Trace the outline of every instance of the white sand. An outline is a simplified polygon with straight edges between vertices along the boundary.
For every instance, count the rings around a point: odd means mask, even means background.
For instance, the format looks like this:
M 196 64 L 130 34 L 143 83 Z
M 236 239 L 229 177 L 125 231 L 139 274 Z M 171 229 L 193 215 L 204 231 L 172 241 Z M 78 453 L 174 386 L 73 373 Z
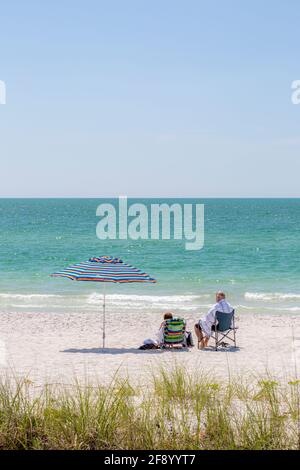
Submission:
M 0 376 L 8 375 L 28 376 L 37 388 L 45 383 L 72 383 L 75 377 L 81 381 L 92 380 L 107 384 L 115 373 L 127 374 L 133 380 L 145 384 L 152 371 L 161 366 L 172 367 L 175 363 L 183 365 L 190 372 L 200 370 L 211 372 L 219 378 L 227 378 L 229 371 L 232 376 L 248 373 L 260 374 L 268 371 L 285 380 L 295 378 L 295 362 L 298 362 L 298 368 L 300 372 L 300 316 L 277 315 L 273 316 L 243 314 L 238 317 L 237 350 L 229 349 L 216 352 L 211 348 L 201 351 L 195 347 L 187 351 L 137 351 L 145 338 L 154 337 L 162 315 L 145 312 L 144 316 L 122 314 L 115 312 L 107 312 L 107 348 L 104 352 L 100 347 L 102 340 L 101 324 L 102 316 L 91 313 L 62 314 L 40 313 L 0 313 Z M 199 318 L 194 315 L 186 315 L 189 330 Z

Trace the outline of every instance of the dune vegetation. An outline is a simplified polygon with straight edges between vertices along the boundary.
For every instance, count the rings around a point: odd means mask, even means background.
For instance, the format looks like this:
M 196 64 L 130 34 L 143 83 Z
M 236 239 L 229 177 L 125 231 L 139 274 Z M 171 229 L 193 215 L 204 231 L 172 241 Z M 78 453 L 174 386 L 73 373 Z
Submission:
M 126 379 L 116 376 L 109 386 L 83 386 L 75 381 L 72 386 L 61 385 L 46 385 L 37 393 L 32 393 L 33 383 L 27 379 L 11 381 L 4 377 L 0 384 L 0 449 L 144 449 L 148 450 L 163 449 L 175 450 L 190 449 L 300 449 L 300 398 L 299 393 L 300 379 L 282 384 L 268 376 L 254 380 L 230 379 L 225 382 L 216 381 L 204 375 L 190 376 L 182 368 L 176 367 L 170 371 L 163 369 L 152 375 L 148 387 L 134 386 Z

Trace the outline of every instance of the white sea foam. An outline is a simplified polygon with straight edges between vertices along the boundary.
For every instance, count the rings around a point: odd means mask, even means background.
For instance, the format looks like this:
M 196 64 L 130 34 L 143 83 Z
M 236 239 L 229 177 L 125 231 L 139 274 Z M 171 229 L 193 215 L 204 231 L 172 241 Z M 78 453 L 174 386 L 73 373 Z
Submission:
M 22 294 L 0 293 L 0 308 L 10 311 L 12 308 L 24 311 L 56 311 L 95 311 L 102 307 L 103 301 L 103 292 L 94 293 L 88 294 L 84 293 L 76 294 L 57 295 L 51 294 Z M 208 304 L 210 296 L 207 294 L 193 295 L 189 293 L 185 295 L 149 295 L 127 294 L 106 294 L 106 306 L 109 311 L 140 311 L 144 310 L 151 311 L 165 311 L 170 309 L 190 311 L 205 310 L 209 308 Z
M 280 300 L 284 301 L 295 300 L 300 300 L 300 294 L 292 293 L 277 293 L 279 292 L 271 293 L 264 293 L 250 292 L 246 292 L 244 297 L 248 300 L 258 300 L 267 301 Z
M 164 302 L 173 304 L 191 302 L 195 302 L 203 298 L 209 297 L 210 296 L 205 294 L 203 295 L 155 295 L 157 296 L 149 295 L 134 295 L 126 294 L 122 295 L 116 294 L 107 294 L 106 297 L 107 301 L 110 301 L 115 304 L 122 304 L 129 302 L 140 302 L 144 304 L 147 303 L 160 303 L 160 304 Z M 103 294 L 93 293 L 87 298 L 87 303 L 92 304 L 98 304 L 103 301 Z
M 80 311 L 85 312 L 92 312 L 102 308 L 103 298 L 103 292 L 99 292 L 87 293 L 78 291 L 78 293 L 54 294 L 42 294 L 32 293 L 24 294 L 0 293 L 0 311 L 10 311 L 13 309 L 20 311 L 76 312 Z M 213 301 L 213 297 L 208 294 L 200 294 L 196 295 L 189 292 L 186 294 L 144 295 L 124 293 L 125 294 L 114 294 L 108 293 L 106 296 L 106 306 L 108 311 L 113 312 L 120 312 L 124 311 L 129 312 L 148 311 L 154 312 L 172 310 L 170 311 L 203 312 L 208 311 Z M 243 296 L 246 302 L 236 298 L 234 304 L 237 311 L 241 312 L 268 313 L 273 311 L 292 312 L 300 312 L 300 307 L 296 302 L 300 300 L 300 294 L 295 293 L 263 292 L 246 292 Z
M 4 293 L 0 293 L 0 298 L 7 299 L 22 299 L 26 300 L 28 299 L 32 299 L 37 298 L 35 299 L 45 298 L 43 299 L 52 298 L 60 298 L 64 297 L 60 295 L 48 294 L 22 294 Z
M 275 306 L 274 305 L 270 306 L 263 306 L 258 307 L 253 305 L 252 306 L 246 305 L 237 305 L 236 308 L 237 311 L 242 310 L 243 312 L 243 310 L 255 313 L 264 312 L 268 312 L 268 313 L 276 311 L 281 312 L 300 312 L 300 305 L 299 307 L 295 306 L 295 307 Z

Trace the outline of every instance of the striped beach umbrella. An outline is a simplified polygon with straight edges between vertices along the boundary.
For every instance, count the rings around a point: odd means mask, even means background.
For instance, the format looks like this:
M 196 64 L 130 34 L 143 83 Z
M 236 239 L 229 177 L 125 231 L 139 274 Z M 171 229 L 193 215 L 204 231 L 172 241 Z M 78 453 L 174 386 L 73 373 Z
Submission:
M 121 259 L 107 256 L 103 256 L 99 257 L 91 258 L 87 261 L 73 265 L 53 274 L 54 277 L 65 277 L 72 280 L 81 281 L 103 282 L 118 283 L 149 282 L 155 284 L 156 280 L 143 271 L 123 262 Z M 105 309 L 106 305 L 105 300 L 105 292 L 103 295 L 103 349 L 105 346 Z

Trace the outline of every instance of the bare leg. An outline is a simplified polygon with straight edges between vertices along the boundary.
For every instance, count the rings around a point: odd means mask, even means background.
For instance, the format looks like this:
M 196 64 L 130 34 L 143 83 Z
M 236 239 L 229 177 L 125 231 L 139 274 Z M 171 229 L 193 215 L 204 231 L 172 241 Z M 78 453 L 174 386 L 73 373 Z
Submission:
M 204 337 L 201 329 L 199 325 L 195 325 L 194 329 L 195 331 L 195 333 L 198 339 L 198 349 L 200 346 L 201 350 L 204 346 L 203 343 L 205 337 Z
M 194 327 L 194 330 L 196 335 L 199 340 L 203 339 L 202 338 L 202 333 L 200 328 L 198 324 L 197 323 Z
M 206 347 L 207 347 L 209 341 L 209 337 L 205 336 L 203 333 L 204 332 L 200 332 L 202 333 L 202 338 L 200 341 L 200 348 L 203 349 Z

